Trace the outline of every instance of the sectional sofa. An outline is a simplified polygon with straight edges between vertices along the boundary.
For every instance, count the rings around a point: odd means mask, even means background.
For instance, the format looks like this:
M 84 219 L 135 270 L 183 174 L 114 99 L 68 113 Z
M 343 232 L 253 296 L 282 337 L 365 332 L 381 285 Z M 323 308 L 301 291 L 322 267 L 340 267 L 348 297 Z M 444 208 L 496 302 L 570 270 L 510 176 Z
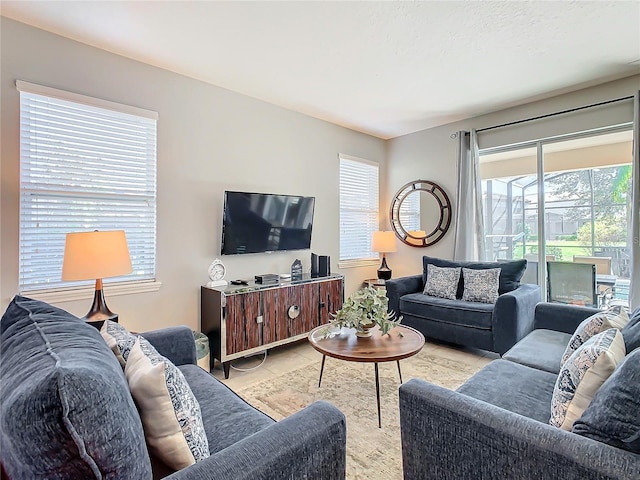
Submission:
M 344 414 L 328 403 L 317 402 L 278 423 L 248 404 L 210 374 L 196 365 L 196 351 L 192 331 L 187 327 L 174 327 L 142 334 L 159 353 L 174 364 L 185 379 L 198 402 L 208 446 L 203 459 L 177 471 L 150 455 L 139 411 L 131 395 L 127 379 L 118 360 L 97 329 L 65 311 L 42 302 L 22 297 L 15 297 L 0 321 L 0 460 L 5 471 L 12 480 L 61 479 L 129 479 L 142 480 L 154 478 L 183 479 L 248 480 L 286 478 L 345 479 L 346 430 Z
M 562 358 L 576 328 L 586 319 L 598 311 L 589 308 L 543 303 L 536 306 L 534 330 L 499 359 L 492 361 L 454 392 L 420 379 L 413 379 L 400 386 L 400 410 L 404 480 L 425 479 L 562 480 L 637 480 L 640 476 L 640 323 L 640 308 L 631 316 L 631 320 L 620 332 L 623 339 L 623 360 L 597 391 L 570 431 L 550 424 L 556 381 L 561 388 L 571 378 L 559 375 Z

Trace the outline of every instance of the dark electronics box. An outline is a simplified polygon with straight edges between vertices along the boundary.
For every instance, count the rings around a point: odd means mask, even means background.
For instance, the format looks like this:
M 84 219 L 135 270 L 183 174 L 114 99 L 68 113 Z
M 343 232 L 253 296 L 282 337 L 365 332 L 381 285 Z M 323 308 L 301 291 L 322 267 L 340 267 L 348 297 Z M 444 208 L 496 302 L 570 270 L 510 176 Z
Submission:
M 256 275 L 255 278 L 255 283 L 264 284 L 278 283 L 279 281 L 279 275 L 275 274 L 263 274 L 261 275 Z

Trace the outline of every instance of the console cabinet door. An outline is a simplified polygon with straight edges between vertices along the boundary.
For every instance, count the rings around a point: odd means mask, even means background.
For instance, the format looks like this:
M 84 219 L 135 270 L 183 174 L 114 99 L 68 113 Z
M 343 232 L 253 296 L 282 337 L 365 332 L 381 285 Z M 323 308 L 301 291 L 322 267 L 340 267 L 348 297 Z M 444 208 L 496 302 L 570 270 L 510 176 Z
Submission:
M 226 299 L 226 351 L 227 355 L 236 353 L 262 345 L 262 324 L 258 323 L 257 319 L 261 312 L 261 292 L 249 292 L 241 295 L 229 295 Z
M 342 307 L 343 301 L 343 284 L 342 280 L 331 280 L 333 281 L 321 282 L 319 285 L 320 294 L 319 305 L 319 324 L 325 324 L 329 322 L 330 318 L 329 313 L 334 314 Z
M 294 336 L 308 333 L 312 329 L 318 325 L 318 284 L 309 283 L 297 286 L 292 288 L 290 300 L 292 304 L 298 306 L 299 314 L 296 318 L 291 318 L 287 315 L 289 335 Z

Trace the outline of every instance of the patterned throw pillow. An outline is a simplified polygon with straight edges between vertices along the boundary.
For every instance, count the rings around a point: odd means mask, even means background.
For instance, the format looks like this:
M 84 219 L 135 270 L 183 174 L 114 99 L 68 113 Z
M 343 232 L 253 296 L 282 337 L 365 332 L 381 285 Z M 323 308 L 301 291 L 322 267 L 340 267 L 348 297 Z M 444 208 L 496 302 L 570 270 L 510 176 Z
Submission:
M 624 340 L 619 329 L 611 328 L 592 337 L 588 340 L 575 351 L 561 368 L 554 389 L 551 405 L 551 417 L 549 423 L 570 432 L 575 421 L 579 418 L 589 405 L 596 392 L 609 377 L 625 356 Z
M 132 348 L 136 340 L 136 336 L 130 333 L 126 328 L 119 324 L 110 320 L 106 320 L 103 324 L 100 330 L 100 333 L 109 347 L 113 352 L 123 368 L 124 368 L 131 348 Z
M 495 303 L 498 297 L 499 279 L 501 268 L 489 269 L 471 269 L 463 268 L 462 271 L 464 282 L 464 289 L 462 299 L 463 301 L 487 303 Z
M 461 269 L 460 267 L 439 267 L 429 264 L 427 267 L 427 278 L 423 294 L 443 298 L 455 300 L 459 282 Z
M 150 343 L 139 335 L 128 353 L 125 374 L 133 397 L 138 405 L 142 422 L 150 452 L 171 468 L 178 470 L 193 464 L 210 456 L 208 442 L 204 428 L 199 404 L 182 373 L 173 363 L 158 353 Z
M 561 364 L 562 366 L 576 350 L 590 338 L 595 335 L 611 328 L 616 328 L 620 330 L 629 322 L 629 317 L 625 309 L 619 306 L 615 306 L 605 311 L 599 312 L 589 317 L 580 323 L 569 342 L 562 357 Z

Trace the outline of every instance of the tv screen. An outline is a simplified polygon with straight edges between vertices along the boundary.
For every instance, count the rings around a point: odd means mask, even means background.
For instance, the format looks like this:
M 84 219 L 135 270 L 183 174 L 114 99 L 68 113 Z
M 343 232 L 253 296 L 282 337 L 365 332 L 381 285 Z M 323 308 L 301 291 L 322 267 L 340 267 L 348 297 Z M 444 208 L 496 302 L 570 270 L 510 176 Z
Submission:
M 226 191 L 224 201 L 222 244 L 221 253 L 225 255 L 255 253 L 275 251 L 310 249 L 315 198 L 298 196 L 230 191 Z

